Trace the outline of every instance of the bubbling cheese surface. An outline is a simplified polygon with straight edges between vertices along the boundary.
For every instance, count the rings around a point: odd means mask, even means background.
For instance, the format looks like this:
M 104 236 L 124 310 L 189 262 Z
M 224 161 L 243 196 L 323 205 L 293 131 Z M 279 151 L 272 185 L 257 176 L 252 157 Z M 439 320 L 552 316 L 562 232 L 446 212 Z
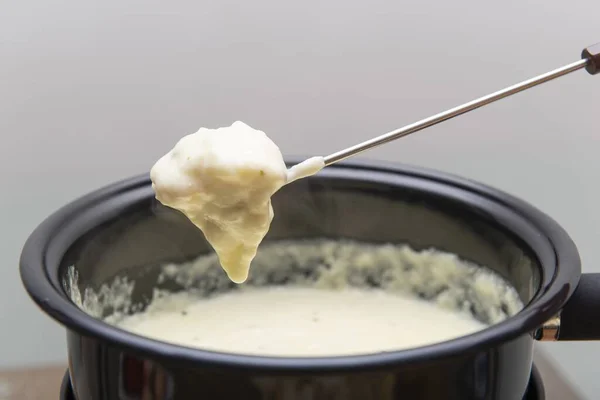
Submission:
M 201 230 L 217 254 L 222 267 L 233 282 L 242 283 L 247 279 L 251 263 L 261 242 L 267 233 L 274 215 L 270 197 L 287 183 L 316 173 L 324 167 L 323 157 L 313 157 L 293 167 L 288 172 L 279 147 L 263 132 L 252 128 L 239 120 L 230 126 L 216 129 L 201 128 L 195 133 L 186 136 L 179 140 L 172 150 L 159 159 L 152 168 L 150 175 L 157 200 L 166 206 L 179 210 L 185 215 Z

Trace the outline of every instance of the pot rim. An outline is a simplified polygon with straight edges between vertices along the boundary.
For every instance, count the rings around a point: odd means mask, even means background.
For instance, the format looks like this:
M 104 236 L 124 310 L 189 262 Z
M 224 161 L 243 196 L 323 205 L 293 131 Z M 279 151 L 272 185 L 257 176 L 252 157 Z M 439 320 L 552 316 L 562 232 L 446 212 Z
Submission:
M 555 221 L 528 203 L 502 191 L 455 175 L 418 167 L 366 161 L 340 163 L 326 168 L 320 173 L 330 177 L 351 179 L 362 173 L 384 176 L 391 180 L 393 176 L 411 177 L 425 184 L 441 184 L 454 192 L 462 191 L 488 201 L 492 205 L 491 215 L 505 213 L 516 222 L 526 223 L 535 230 L 546 247 L 546 263 L 541 261 L 541 277 L 540 288 L 529 303 L 516 315 L 481 331 L 444 342 L 411 349 L 363 355 L 322 357 L 273 357 L 231 354 L 185 347 L 140 336 L 117 328 L 88 315 L 71 301 L 60 284 L 58 269 L 65 253 L 77 238 L 66 240 L 59 234 L 71 223 L 80 219 L 82 212 L 110 200 L 120 203 L 134 203 L 148 197 L 148 189 L 151 183 L 147 173 L 111 184 L 88 194 L 64 206 L 44 220 L 33 232 L 24 245 L 20 260 L 20 272 L 22 281 L 28 294 L 43 311 L 68 329 L 86 336 L 96 337 L 115 346 L 146 357 L 193 364 L 197 366 L 225 367 L 246 370 L 266 370 L 274 372 L 345 371 L 426 362 L 497 345 L 531 333 L 561 310 L 576 288 L 581 272 L 581 263 L 576 246 L 564 229 Z M 469 200 L 459 199 L 462 203 L 468 205 Z

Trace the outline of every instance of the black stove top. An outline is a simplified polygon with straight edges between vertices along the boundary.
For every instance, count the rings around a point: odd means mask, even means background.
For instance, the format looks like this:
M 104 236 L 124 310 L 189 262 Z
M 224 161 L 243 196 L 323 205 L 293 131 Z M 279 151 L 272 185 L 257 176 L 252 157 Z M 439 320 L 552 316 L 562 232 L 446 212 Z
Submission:
M 542 381 L 541 376 L 534 364 L 532 371 L 529 386 L 523 400 L 544 400 L 546 398 Z M 68 370 L 64 375 L 60 391 L 60 396 L 59 400 L 75 400 L 70 381 Z

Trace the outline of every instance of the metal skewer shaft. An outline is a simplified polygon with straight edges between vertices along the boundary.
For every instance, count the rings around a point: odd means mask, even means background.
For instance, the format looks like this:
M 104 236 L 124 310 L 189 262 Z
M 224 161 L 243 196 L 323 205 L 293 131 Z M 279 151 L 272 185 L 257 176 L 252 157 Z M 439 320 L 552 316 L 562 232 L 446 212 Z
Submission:
M 587 71 L 591 74 L 596 74 L 600 72 L 600 43 L 585 49 L 582 53 L 582 59 L 578 61 L 511 86 L 496 92 L 479 98 L 459 106 L 429 117 L 353 146 L 343 150 L 324 157 L 325 165 L 327 166 L 363 152 L 367 150 L 419 131 L 499 100 L 586 67 Z

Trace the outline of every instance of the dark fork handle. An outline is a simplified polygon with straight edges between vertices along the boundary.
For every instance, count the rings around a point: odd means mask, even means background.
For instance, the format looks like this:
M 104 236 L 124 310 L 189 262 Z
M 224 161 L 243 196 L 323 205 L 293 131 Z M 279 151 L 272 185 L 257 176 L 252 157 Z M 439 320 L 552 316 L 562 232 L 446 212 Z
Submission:
M 600 73 L 600 43 L 597 43 L 588 47 L 582 51 L 582 58 L 588 60 L 586 67 L 587 72 L 593 75 Z

